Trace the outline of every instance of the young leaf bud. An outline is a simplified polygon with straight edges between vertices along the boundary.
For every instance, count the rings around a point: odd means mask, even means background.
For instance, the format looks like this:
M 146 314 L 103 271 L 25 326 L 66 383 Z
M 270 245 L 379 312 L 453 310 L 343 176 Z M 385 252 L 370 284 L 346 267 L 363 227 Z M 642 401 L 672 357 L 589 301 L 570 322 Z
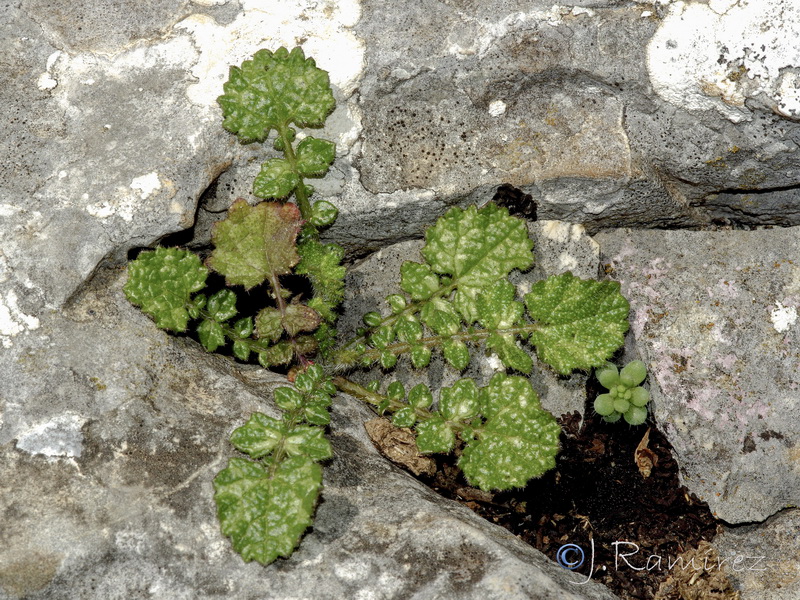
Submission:
M 596 376 L 601 385 L 610 390 L 619 383 L 619 373 L 615 365 L 608 363 L 606 366 L 596 372 Z
M 648 403 L 650 399 L 650 395 L 648 390 L 642 387 L 637 387 L 630 391 L 632 395 L 631 400 L 632 404 L 638 407 L 644 407 Z
M 647 375 L 647 370 L 645 364 L 641 361 L 636 360 L 629 363 L 624 367 L 620 373 L 620 381 L 626 386 L 631 388 L 637 386 L 643 382 Z
M 614 412 L 614 401 L 613 397 L 609 394 L 601 394 L 595 399 L 594 406 L 595 411 L 599 414 L 603 416 L 608 416 Z

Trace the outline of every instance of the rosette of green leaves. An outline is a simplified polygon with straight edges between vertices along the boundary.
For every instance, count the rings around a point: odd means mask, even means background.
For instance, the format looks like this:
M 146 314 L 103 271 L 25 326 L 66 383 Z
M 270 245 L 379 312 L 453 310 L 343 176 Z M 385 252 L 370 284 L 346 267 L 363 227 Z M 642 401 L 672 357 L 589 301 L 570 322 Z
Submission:
M 334 108 L 335 103 L 327 72 L 318 68 L 313 58 L 306 58 L 301 47 L 296 47 L 291 52 L 282 47 L 275 51 L 259 50 L 251 60 L 244 61 L 240 67 L 231 66 L 228 80 L 223 86 L 224 94 L 218 98 L 224 117 L 223 126 L 229 131 L 238 135 L 243 143 L 266 140 L 272 131 L 276 132 L 274 149 L 284 154 L 284 158 L 272 158 L 263 164 L 253 186 L 254 195 L 267 199 L 285 199 L 294 193 L 304 220 L 315 227 L 327 226 L 335 221 L 338 210 L 328 201 L 318 201 L 312 206 L 309 201 L 314 189 L 304 183 L 304 178 L 324 176 L 335 158 L 335 143 L 308 135 L 294 146 L 297 132 L 293 127 L 321 127 Z
M 521 344 L 527 340 L 536 347 L 540 359 L 562 374 L 603 364 L 623 343 L 628 324 L 629 304 L 621 294 L 618 282 L 585 280 L 566 273 L 535 283 L 520 303 L 516 296 L 516 290 L 507 278 L 512 269 L 527 269 L 533 263 L 532 244 L 523 220 L 510 216 L 506 210 L 491 203 L 482 208 L 452 208 L 426 232 L 426 242 L 421 252 L 425 262 L 406 262 L 401 266 L 400 286 L 404 293 L 387 297 L 390 314 L 368 313 L 363 320 L 368 329 L 362 337 L 345 346 L 336 358 L 343 364 L 378 362 L 383 368 L 392 368 L 400 355 L 408 354 L 414 367 L 428 366 L 433 348 L 440 348 L 447 363 L 462 371 L 470 361 L 470 345 L 482 344 L 497 355 L 506 367 L 525 373 L 532 372 L 533 360 Z
M 625 421 L 631 425 L 640 425 L 644 423 L 648 415 L 647 406 L 650 399 L 649 391 L 641 385 L 647 377 L 647 370 L 644 362 L 636 360 L 628 363 L 620 372 L 615 365 L 609 363 L 597 371 L 596 376 L 599 382 L 610 391 L 603 394 L 598 395 L 594 403 L 595 411 L 602 416 L 606 422 L 615 422 L 624 417 Z
M 266 565 L 281 557 L 290 555 L 311 523 L 322 485 L 322 469 L 318 463 L 332 457 L 332 449 L 324 434 L 324 427 L 329 421 L 328 409 L 336 389 L 317 364 L 297 376 L 294 388 L 282 387 L 275 390 L 275 402 L 284 411 L 280 419 L 255 412 L 247 422 L 232 433 L 230 440 L 234 447 L 250 458 L 232 457 L 227 466 L 214 478 L 215 500 L 223 533 L 231 538 L 234 549 L 248 562 L 254 560 Z
M 554 467 L 559 447 L 560 428 L 553 415 L 541 407 L 538 397 L 528 381 L 524 378 L 498 373 L 493 376 L 486 387 L 478 388 L 472 379 L 462 379 L 450 387 L 442 388 L 437 408 L 431 408 L 433 396 L 428 388 L 421 384 L 412 388 L 405 400 L 402 384 L 394 381 L 387 390 L 385 402 L 395 410 L 392 421 L 397 427 L 416 427 L 416 443 L 421 453 L 450 453 L 454 448 L 459 437 L 465 444 L 458 463 L 470 484 L 485 490 L 504 490 L 525 485 L 530 479 L 538 477 Z

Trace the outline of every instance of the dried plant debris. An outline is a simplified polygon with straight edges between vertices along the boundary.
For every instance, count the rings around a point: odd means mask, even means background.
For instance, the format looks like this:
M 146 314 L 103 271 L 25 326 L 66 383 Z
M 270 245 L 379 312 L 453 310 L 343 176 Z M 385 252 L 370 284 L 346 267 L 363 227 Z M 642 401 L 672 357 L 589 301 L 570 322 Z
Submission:
M 434 460 L 421 454 L 416 444 L 415 436 L 409 428 L 400 428 L 393 425 L 387 418 L 375 418 L 364 424 L 367 433 L 375 446 L 382 455 L 397 464 L 407 469 L 417 476 L 422 475 L 432 476 L 436 470 L 436 464 Z
M 658 589 L 654 600 L 740 600 L 740 593 L 734 590 L 731 582 L 725 572 L 725 566 L 716 549 L 709 542 L 701 541 L 697 548 L 690 549 L 678 557 L 678 564 L 671 570 L 670 574 Z

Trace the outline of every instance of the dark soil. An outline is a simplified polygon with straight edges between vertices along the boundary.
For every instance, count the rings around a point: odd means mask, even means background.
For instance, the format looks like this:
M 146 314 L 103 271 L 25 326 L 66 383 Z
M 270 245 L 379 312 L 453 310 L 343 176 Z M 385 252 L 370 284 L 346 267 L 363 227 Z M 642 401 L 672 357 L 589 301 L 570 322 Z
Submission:
M 452 457 L 439 461 L 436 475 L 422 479 L 442 495 L 462 502 L 487 519 L 502 526 L 558 562 L 560 549 L 569 544 L 577 545 L 584 553 L 583 565 L 574 570 L 576 581 L 584 581 L 590 574 L 594 548 L 592 579 L 603 583 L 623 599 L 654 599 L 661 583 L 667 580 L 678 556 L 715 537 L 718 523 L 707 506 L 679 485 L 677 464 L 671 454 L 671 445 L 650 419 L 644 426 L 631 427 L 623 423 L 607 424 L 589 409 L 582 424 L 578 413 L 562 416 L 561 450 L 555 469 L 520 491 L 489 493 L 468 487 Z M 579 550 L 564 548 L 560 564 L 580 561 Z M 645 471 L 649 460 L 653 467 L 646 478 L 637 464 L 636 455 Z M 648 430 L 647 449 L 636 452 Z

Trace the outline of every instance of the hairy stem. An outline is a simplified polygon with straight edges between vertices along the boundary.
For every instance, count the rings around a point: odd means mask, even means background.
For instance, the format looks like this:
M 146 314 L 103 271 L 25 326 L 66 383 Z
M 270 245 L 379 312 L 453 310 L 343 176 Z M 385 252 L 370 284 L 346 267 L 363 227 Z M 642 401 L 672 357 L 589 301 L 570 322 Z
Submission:
M 287 125 L 278 126 L 278 133 L 283 144 L 285 158 L 299 178 L 299 183 L 294 192 L 297 204 L 300 210 L 301 216 L 305 221 L 309 221 L 312 216 L 312 209 L 308 195 L 308 191 L 305 185 L 297 167 L 297 159 L 289 135 Z

